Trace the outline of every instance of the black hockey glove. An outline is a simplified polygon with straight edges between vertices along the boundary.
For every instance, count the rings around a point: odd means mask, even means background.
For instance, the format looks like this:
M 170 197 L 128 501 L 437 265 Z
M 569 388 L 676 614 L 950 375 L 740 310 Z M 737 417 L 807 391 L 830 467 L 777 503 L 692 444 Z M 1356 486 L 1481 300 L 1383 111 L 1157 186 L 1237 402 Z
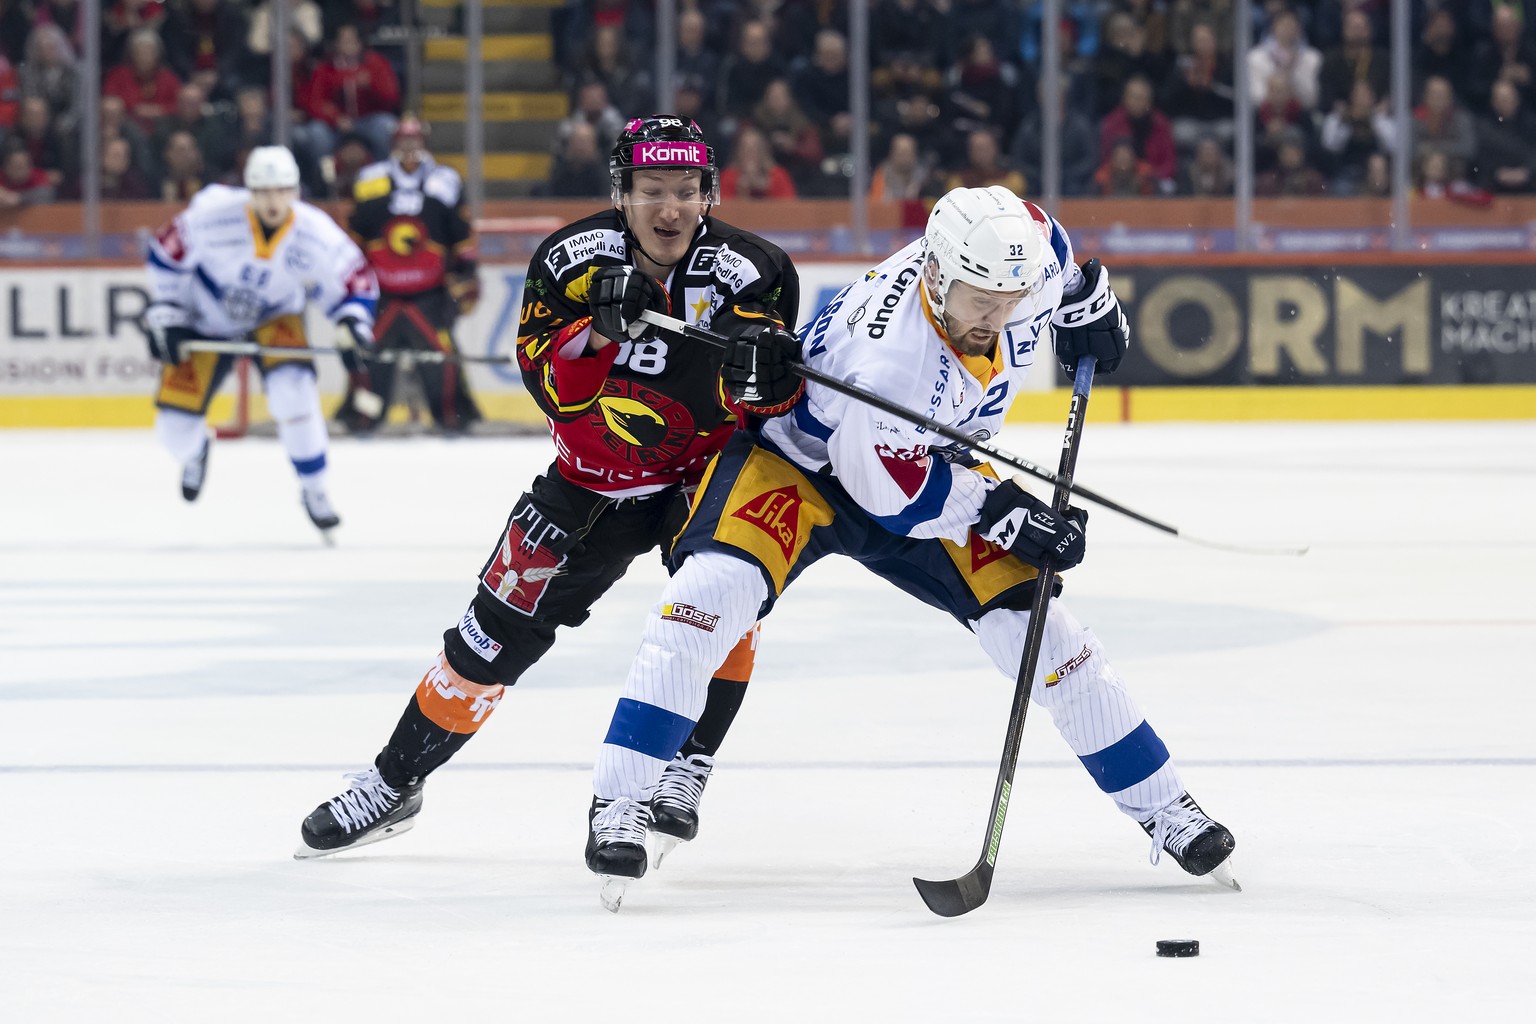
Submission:
M 721 376 L 729 394 L 753 411 L 763 415 L 773 415 L 783 412 L 798 399 L 804 385 L 803 379 L 792 371 L 800 352 L 799 340 L 794 333 L 771 321 L 737 323 L 729 332 Z
M 656 333 L 655 327 L 637 320 L 641 311 L 647 309 L 667 314 L 670 304 L 666 291 L 659 281 L 633 266 L 618 266 L 599 269 L 591 279 L 588 300 L 595 330 L 611 341 L 640 340 Z
M 156 302 L 146 309 L 143 316 L 143 326 L 151 355 L 159 361 L 167 365 L 178 365 L 182 360 L 180 346 L 183 342 L 197 338 L 199 333 L 187 325 L 188 315 L 181 307 Z
M 1085 510 L 1070 506 L 1063 517 L 1046 505 L 1010 479 L 995 486 L 983 501 L 980 518 L 975 527 L 978 534 L 1029 564 L 1040 567 L 1048 557 L 1054 570 L 1066 570 L 1078 565 L 1084 557 L 1087 514 Z
M 1056 355 L 1070 377 L 1075 374 L 1078 359 L 1085 355 L 1096 358 L 1095 376 L 1113 373 L 1119 366 L 1129 346 L 1128 322 L 1109 284 L 1108 275 L 1095 257 L 1082 266 L 1083 281 L 1074 292 L 1064 295 L 1053 319 Z
M 335 346 L 343 350 L 354 349 L 363 356 L 372 355 L 376 349 L 376 343 L 370 326 L 353 317 L 346 317 L 336 322 Z
M 180 346 L 183 342 L 192 340 L 198 337 L 198 332 L 186 327 L 169 327 L 151 330 L 149 334 L 149 345 L 151 353 L 157 360 L 168 365 L 178 365 L 182 360 Z

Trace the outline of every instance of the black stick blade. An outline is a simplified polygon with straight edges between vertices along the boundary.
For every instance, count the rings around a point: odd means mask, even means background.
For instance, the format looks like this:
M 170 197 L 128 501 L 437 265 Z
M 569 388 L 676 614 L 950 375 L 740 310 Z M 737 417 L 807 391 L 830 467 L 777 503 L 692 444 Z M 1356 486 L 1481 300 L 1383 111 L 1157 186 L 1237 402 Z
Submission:
M 928 908 L 936 914 L 946 917 L 958 917 L 978 908 L 988 899 L 994 868 L 984 861 L 969 873 L 954 880 L 933 881 L 913 877 L 914 885 Z

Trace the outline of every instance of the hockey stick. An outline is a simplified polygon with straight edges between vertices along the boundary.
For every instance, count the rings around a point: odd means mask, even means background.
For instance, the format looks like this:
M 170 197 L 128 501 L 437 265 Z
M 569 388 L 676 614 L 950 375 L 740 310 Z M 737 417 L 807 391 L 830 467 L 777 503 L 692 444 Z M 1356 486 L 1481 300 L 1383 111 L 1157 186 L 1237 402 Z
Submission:
M 1053 485 L 1060 484 L 1058 475 L 1020 457 L 857 386 L 800 363 L 793 363 L 790 368 L 799 376 L 904 420 L 923 427 L 936 435 L 984 455 L 997 462 Z M 1216 541 L 1193 536 L 1176 527 L 1135 511 L 1086 487 L 1079 486 L 1074 490 L 1077 497 L 1097 504 L 1156 530 L 1193 544 L 1218 549 L 1250 554 L 1279 555 L 1303 555 L 1309 549 L 1305 546 L 1255 545 Z M 673 334 L 723 348 L 728 340 L 718 333 L 652 310 L 640 312 L 639 319 Z
M 957 917 L 980 907 L 988 898 L 1020 750 L 1024 726 L 1043 639 L 1047 610 L 1057 573 L 1050 558 L 1040 567 L 995 790 L 989 816 L 990 826 L 978 862 L 969 873 L 953 880 L 931 881 L 914 877 L 913 882 L 923 900 L 934 913 L 947 917 Z M 1072 496 L 1072 480 L 1083 430 L 1095 359 L 1087 356 L 1078 362 L 1052 507 L 1058 515 L 1064 513 Z
M 341 355 L 352 352 L 364 359 L 387 363 L 398 362 L 408 359 L 414 362 L 433 363 L 472 363 L 505 364 L 515 362 L 515 357 L 508 355 L 481 355 L 421 350 L 385 350 L 369 353 L 356 349 L 346 349 L 335 347 L 296 347 L 264 346 L 253 342 L 218 340 L 189 340 L 179 345 L 182 350 L 248 356 L 269 356 L 299 358 L 327 355 Z

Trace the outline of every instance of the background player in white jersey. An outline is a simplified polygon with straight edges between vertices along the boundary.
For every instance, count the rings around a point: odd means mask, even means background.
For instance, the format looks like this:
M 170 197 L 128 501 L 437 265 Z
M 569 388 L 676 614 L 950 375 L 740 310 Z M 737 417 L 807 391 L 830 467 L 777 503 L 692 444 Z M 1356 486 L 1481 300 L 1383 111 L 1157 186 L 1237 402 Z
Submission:
M 228 354 L 182 351 L 182 343 L 195 339 L 250 339 L 269 347 L 306 347 L 303 311 L 312 300 L 336 323 L 338 347 L 370 348 L 378 287 L 360 249 L 326 213 L 298 199 L 299 170 L 291 151 L 278 145 L 254 148 L 244 168 L 244 189 L 213 185 L 200 191 L 184 211 L 152 239 L 147 258 L 152 300 L 143 317 L 152 353 L 164 364 L 157 396 L 156 436 L 182 466 L 182 495 L 195 501 L 205 481 L 211 438 L 205 422 L 206 408 L 237 357 Z M 304 508 L 316 526 L 326 531 L 340 523 L 326 492 L 327 433 L 311 360 L 268 357 L 259 360 L 267 401 L 281 441 L 299 477 Z
M 645 873 L 646 797 L 701 707 L 710 670 L 745 628 L 770 611 L 787 586 L 822 556 L 842 553 L 971 630 L 999 670 L 1011 680 L 1019 671 L 1038 566 L 1047 558 L 1067 569 L 1083 559 L 1086 513 L 1073 508 L 1061 517 L 1013 481 L 1003 481 L 953 446 L 935 445 L 928 431 L 811 382 L 791 412 L 769 421 L 758 435 L 736 434 L 712 465 L 671 556 L 675 574 L 653 611 L 594 773 L 594 802 L 587 851 L 588 868 L 618 882 Z M 1067 236 L 1053 219 L 1002 187 L 951 190 L 936 205 L 923 237 L 885 261 L 828 305 L 801 337 L 806 364 L 982 439 L 998 432 L 1042 342 L 1055 335 L 1056 356 L 1071 367 L 1090 354 L 1104 373 L 1115 371 L 1129 343 L 1126 322 L 1098 260 L 1075 266 Z M 1051 601 L 1034 694 L 1099 786 L 1153 838 L 1153 862 L 1165 850 L 1188 872 L 1228 881 L 1233 836 L 1190 799 L 1166 748 L 1123 686 L 1096 638 L 1059 600 Z

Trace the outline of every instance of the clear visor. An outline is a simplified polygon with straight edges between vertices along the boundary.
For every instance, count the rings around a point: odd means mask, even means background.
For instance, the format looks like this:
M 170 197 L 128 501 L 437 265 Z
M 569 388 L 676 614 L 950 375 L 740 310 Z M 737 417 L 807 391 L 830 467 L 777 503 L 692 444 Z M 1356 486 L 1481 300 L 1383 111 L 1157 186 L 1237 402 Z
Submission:
M 701 170 L 672 170 L 642 171 L 631 172 L 629 190 L 620 197 L 637 206 L 651 206 L 667 204 L 692 205 L 707 203 L 718 203 L 717 189 L 703 190 L 702 183 L 705 176 Z M 711 179 L 717 179 L 717 175 L 711 175 Z
M 956 281 L 950 285 L 944 300 L 944 313 L 951 333 L 1000 333 L 1007 324 L 1015 319 L 1018 309 L 1029 293 L 1028 289 L 1000 291 L 982 289 L 964 282 Z

